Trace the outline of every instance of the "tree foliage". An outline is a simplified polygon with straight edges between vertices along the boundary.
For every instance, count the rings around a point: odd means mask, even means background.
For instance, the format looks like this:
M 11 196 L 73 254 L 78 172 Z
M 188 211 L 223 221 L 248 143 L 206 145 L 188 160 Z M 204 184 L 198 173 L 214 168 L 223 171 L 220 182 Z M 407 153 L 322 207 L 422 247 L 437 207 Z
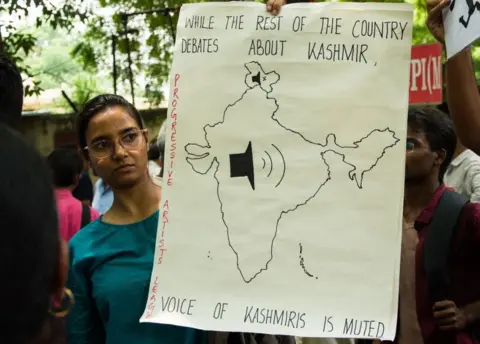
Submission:
M 154 0 L 99 0 L 101 7 L 110 8 L 114 14 L 110 17 L 106 16 L 95 16 L 90 19 L 87 31 L 82 42 L 78 44 L 72 52 L 73 56 L 79 59 L 86 70 L 95 71 L 98 67 L 112 70 L 112 42 L 117 42 L 116 46 L 117 52 L 116 59 L 118 80 L 128 89 L 127 83 L 129 72 L 128 67 L 127 48 L 130 48 L 132 63 L 133 75 L 137 78 L 142 78 L 145 89 L 138 89 L 138 84 L 136 84 L 137 91 L 149 98 L 152 105 L 157 105 L 161 102 L 163 95 L 161 90 L 162 86 L 168 78 L 171 64 L 174 35 L 178 13 L 167 9 L 178 7 L 186 1 L 172 0 L 168 1 Z M 156 8 L 160 11 L 151 14 L 126 17 L 121 13 L 129 13 L 152 10 Z M 125 21 L 127 21 L 128 37 L 129 46 L 127 46 L 127 36 L 125 32 Z
M 128 28 L 139 30 L 135 33 L 129 35 L 133 62 L 133 75 L 138 76 L 143 75 L 148 85 L 144 94 L 157 104 L 162 100 L 161 87 L 168 79 L 172 56 L 171 54 L 173 41 L 171 22 L 176 26 L 178 12 L 163 12 L 153 14 L 130 17 Z M 89 29 L 82 41 L 73 52 L 73 56 L 77 57 L 83 63 L 84 67 L 93 70 L 101 66 L 111 68 L 112 64 L 111 49 L 112 35 L 118 35 L 119 55 L 117 55 L 118 73 L 120 80 L 127 80 L 128 74 L 128 64 L 126 54 L 126 36 L 117 34 L 124 31 L 121 13 L 129 13 L 168 7 L 178 7 L 186 1 L 176 0 L 99 0 L 102 7 L 111 9 L 115 14 L 111 17 L 93 17 L 89 23 Z M 413 44 L 424 44 L 434 42 L 433 38 L 426 27 L 425 22 L 427 14 L 425 0 L 407 0 L 414 4 L 415 9 L 413 39 Z M 480 71 L 480 56 L 474 60 Z M 383 2 L 404 2 L 400 0 L 386 0 Z
M 62 28 L 68 30 L 72 29 L 73 25 L 78 22 L 86 20 L 87 16 L 85 12 L 78 9 L 72 0 L 67 0 L 60 6 L 56 6 L 47 0 L 0 0 L 0 50 L 15 61 L 24 76 L 31 80 L 25 88 L 26 95 L 39 94 L 42 90 L 38 79 L 30 66 L 26 63 L 26 58 L 33 52 L 37 42 L 37 38 L 35 33 L 26 31 L 16 25 L 16 23 L 22 23 L 31 18 L 31 12 L 32 8 L 37 9 L 40 13 L 35 22 L 37 28 L 45 24 L 50 25 L 52 29 Z

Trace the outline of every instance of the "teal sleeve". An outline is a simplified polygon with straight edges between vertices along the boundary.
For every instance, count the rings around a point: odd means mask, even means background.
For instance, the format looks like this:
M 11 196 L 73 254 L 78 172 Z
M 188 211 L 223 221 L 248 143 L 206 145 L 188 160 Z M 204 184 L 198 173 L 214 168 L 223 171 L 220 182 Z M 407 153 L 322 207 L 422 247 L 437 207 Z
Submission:
M 67 285 L 71 290 L 75 298 L 73 307 L 67 319 L 68 344 L 105 344 L 105 332 L 99 314 L 89 291 L 89 284 L 85 275 L 80 267 L 71 261 Z

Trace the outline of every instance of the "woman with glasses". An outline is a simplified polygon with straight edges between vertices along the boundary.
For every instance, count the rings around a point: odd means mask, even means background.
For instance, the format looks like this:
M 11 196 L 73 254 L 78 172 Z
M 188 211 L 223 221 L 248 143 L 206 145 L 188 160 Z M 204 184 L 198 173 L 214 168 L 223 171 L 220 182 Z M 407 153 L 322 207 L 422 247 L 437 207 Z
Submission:
M 90 162 L 96 172 L 112 189 L 114 196 L 112 207 L 99 219 L 81 230 L 70 242 L 70 267 L 68 283 L 75 297 L 75 304 L 68 319 L 68 344 L 203 344 L 206 340 L 206 333 L 195 329 L 166 325 L 139 323 L 148 295 L 149 281 L 153 263 L 161 193 L 161 187 L 152 180 L 148 170 L 148 136 L 138 111 L 122 97 L 113 95 L 101 95 L 88 102 L 78 118 L 77 129 L 78 141 L 86 159 Z

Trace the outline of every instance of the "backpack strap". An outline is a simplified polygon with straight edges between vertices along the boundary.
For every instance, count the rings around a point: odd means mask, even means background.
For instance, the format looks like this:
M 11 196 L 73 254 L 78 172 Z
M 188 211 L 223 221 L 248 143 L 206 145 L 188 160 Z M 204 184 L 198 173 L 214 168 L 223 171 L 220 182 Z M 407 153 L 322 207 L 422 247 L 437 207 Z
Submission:
M 258 344 L 262 344 L 263 340 L 265 336 L 265 334 L 254 334 L 255 342 Z
M 79 228 L 82 228 L 89 224 L 91 221 L 91 214 L 89 206 L 83 203 L 82 204 L 81 224 L 81 227 Z
M 448 261 L 450 254 L 452 238 L 463 208 L 468 201 L 465 197 L 453 191 L 446 189 L 440 199 L 432 219 L 428 227 L 424 244 L 424 267 L 426 272 L 429 288 L 430 295 L 433 302 L 445 300 L 446 296 L 446 291 L 449 285 Z

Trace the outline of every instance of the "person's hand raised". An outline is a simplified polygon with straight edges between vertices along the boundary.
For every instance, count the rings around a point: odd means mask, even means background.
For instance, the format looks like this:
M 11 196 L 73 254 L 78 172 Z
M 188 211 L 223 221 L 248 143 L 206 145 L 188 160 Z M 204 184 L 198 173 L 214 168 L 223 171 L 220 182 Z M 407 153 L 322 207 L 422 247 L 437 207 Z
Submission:
M 450 0 L 426 0 L 426 4 L 428 13 L 426 24 L 429 30 L 436 40 L 443 44 L 445 43 L 445 34 L 444 30 L 443 21 L 442 11 L 450 4 Z
M 269 12 L 273 14 L 274 15 L 278 15 L 282 6 L 286 4 L 288 2 L 285 0 L 268 0 L 266 6 L 267 12 Z

